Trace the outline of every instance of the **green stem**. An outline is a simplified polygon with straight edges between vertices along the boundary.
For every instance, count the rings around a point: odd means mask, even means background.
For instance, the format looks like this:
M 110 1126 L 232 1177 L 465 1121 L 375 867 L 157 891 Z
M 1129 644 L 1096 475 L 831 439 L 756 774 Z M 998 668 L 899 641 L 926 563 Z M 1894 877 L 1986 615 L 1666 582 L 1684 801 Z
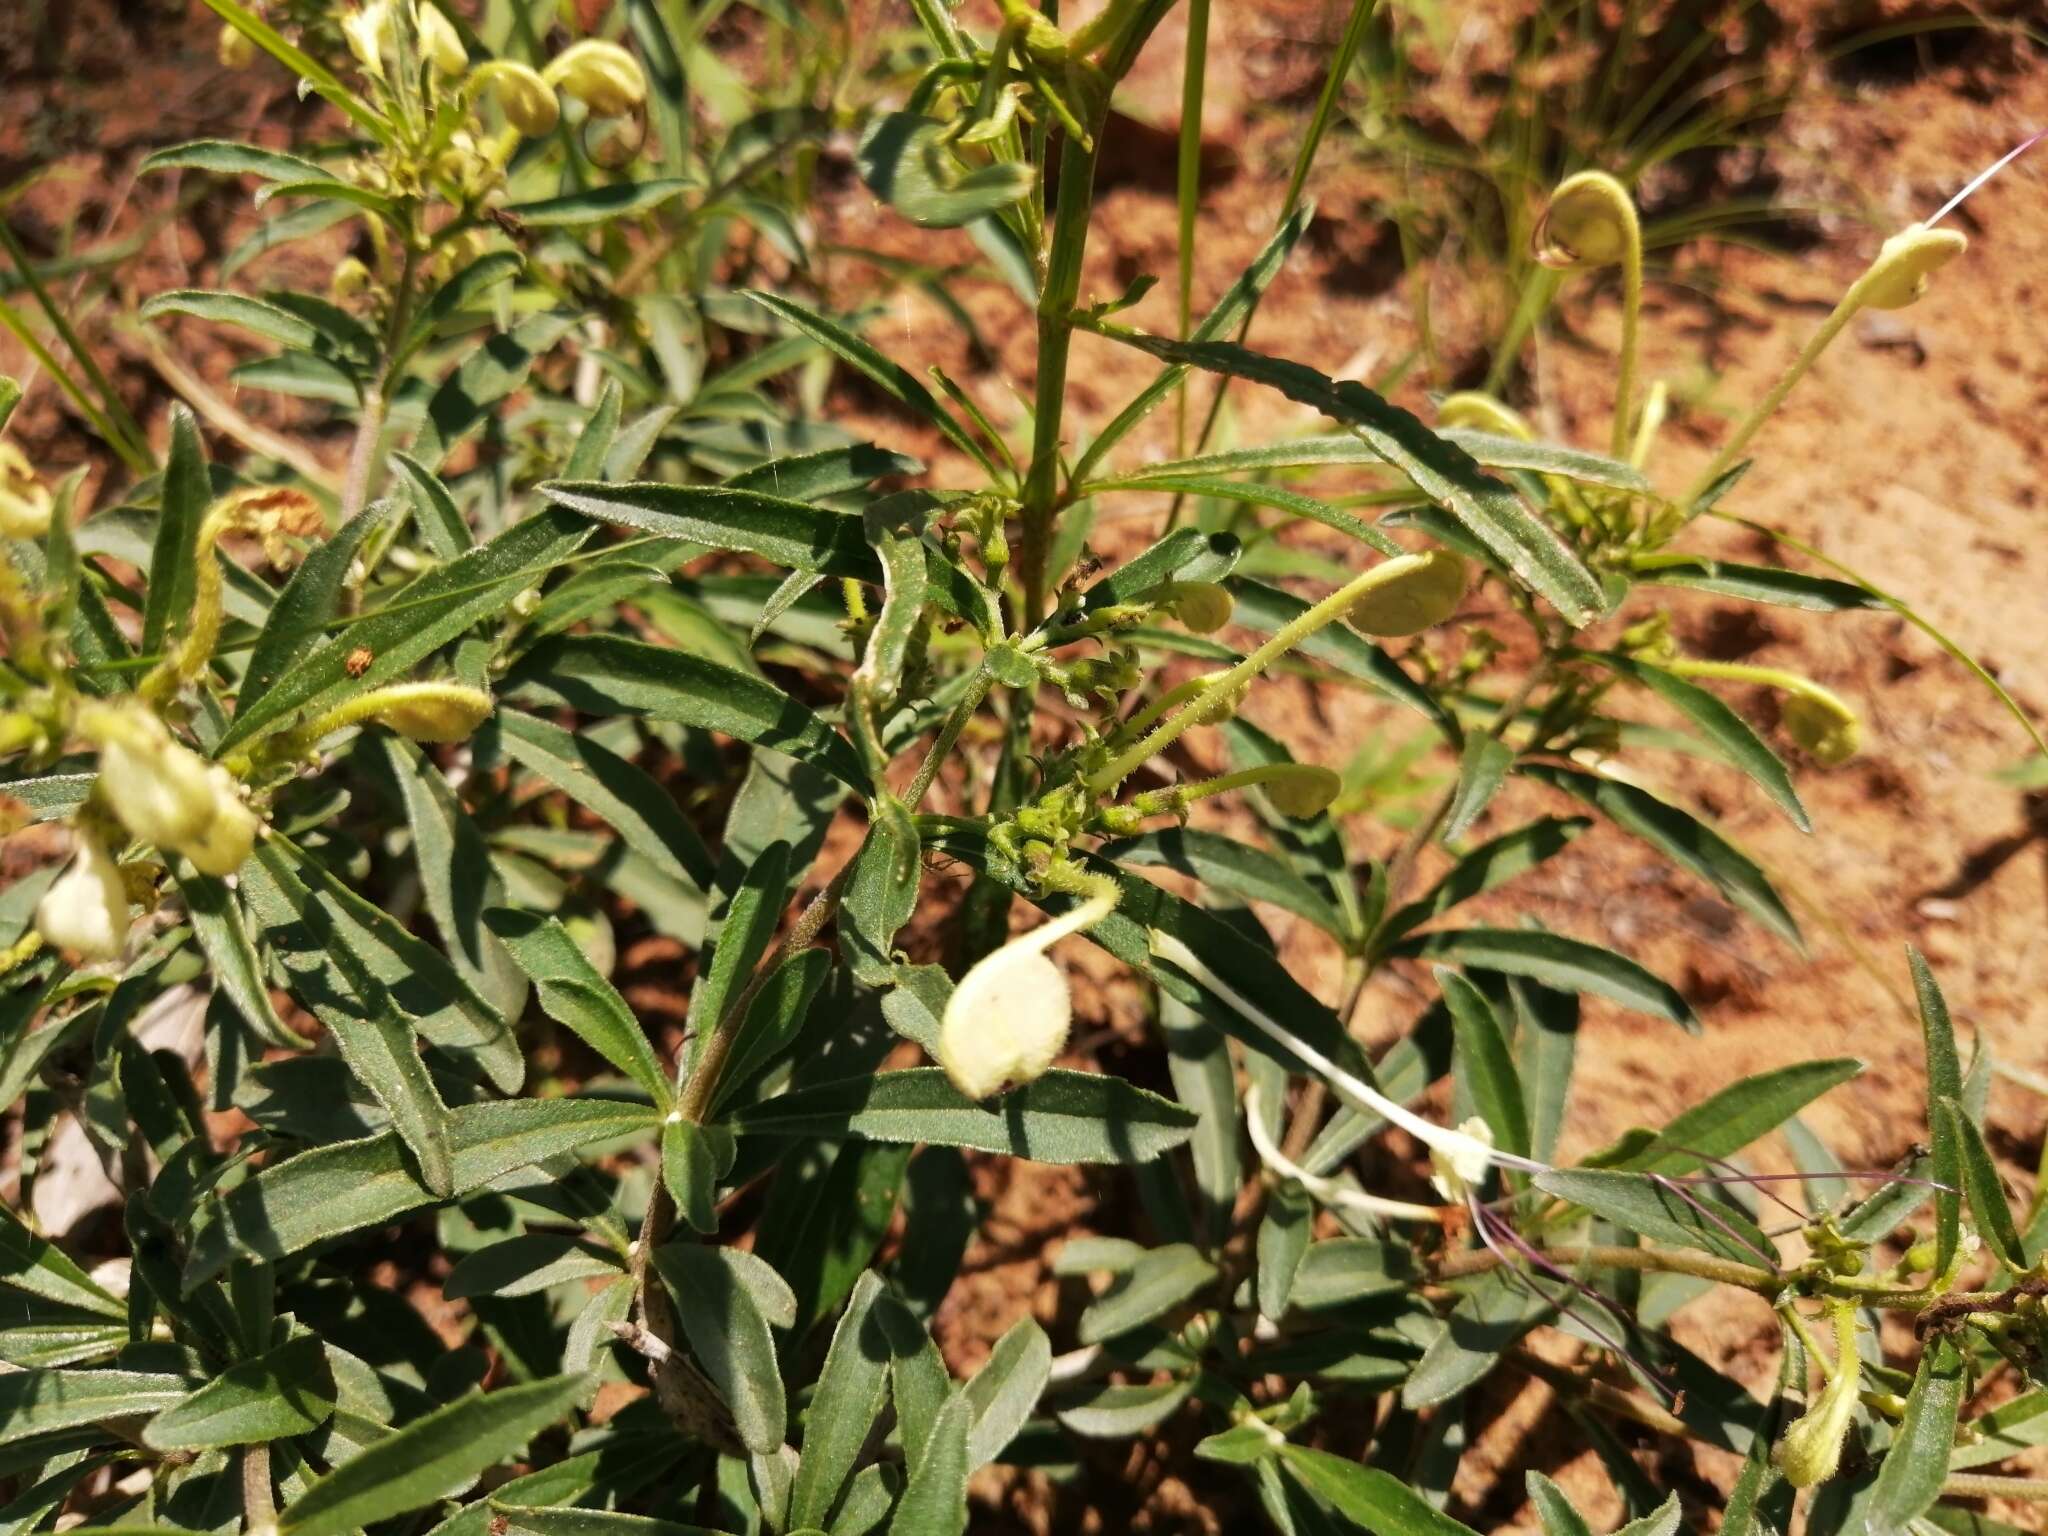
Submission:
M 904 797 L 906 807 L 914 812 L 924 799 L 944 762 L 951 753 L 966 724 L 985 697 L 993 681 L 993 675 L 984 662 L 970 679 L 967 691 L 946 719 Z
M 1640 231 L 1631 202 L 1622 262 L 1624 286 L 1621 345 L 1611 439 L 1611 452 L 1614 457 L 1623 458 L 1629 449 L 1634 416 L 1640 311 L 1643 288 L 1643 260 Z
M 1402 556 L 1373 566 L 1284 625 L 1255 650 L 1221 674 L 1211 674 L 1201 696 L 1087 779 L 1087 787 L 1098 794 L 1112 787 L 1140 765 L 1157 755 L 1187 730 L 1212 718 L 1236 692 L 1281 656 L 1345 615 L 1362 596 L 1424 564 L 1426 556 Z
M 1942 1486 L 1943 1495 L 1953 1497 L 1975 1497 L 2033 1502 L 2048 1502 L 2048 1479 L 1965 1473 L 1955 1473 L 1946 1477 Z
M 1177 169 L 1178 225 L 1178 336 L 1186 340 L 1191 330 L 1196 218 L 1200 198 L 1201 134 L 1211 0 L 1189 0 Z M 1185 374 L 1176 395 L 1176 457 L 1185 457 L 1189 398 Z

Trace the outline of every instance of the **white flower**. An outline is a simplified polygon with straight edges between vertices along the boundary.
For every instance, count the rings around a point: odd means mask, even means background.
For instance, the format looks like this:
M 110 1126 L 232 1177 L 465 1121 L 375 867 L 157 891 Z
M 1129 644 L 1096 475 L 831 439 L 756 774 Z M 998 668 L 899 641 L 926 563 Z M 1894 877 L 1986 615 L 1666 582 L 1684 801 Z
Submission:
M 207 775 L 215 795 L 214 814 L 197 838 L 186 841 L 179 849 L 202 873 L 222 877 L 236 871 L 249 857 L 261 821 L 241 798 L 237 781 L 222 767 L 214 764 Z
M 131 917 L 126 891 L 118 865 L 97 835 L 82 827 L 76 829 L 76 847 L 72 863 L 43 897 L 36 910 L 36 930 L 52 948 L 90 960 L 116 959 L 123 951 Z
M 390 0 L 367 0 L 364 5 L 345 14 L 340 23 L 345 42 L 365 72 L 381 80 L 385 74 L 383 55 L 390 22 Z
M 1493 1133 L 1483 1118 L 1473 1115 L 1456 1128 L 1463 1141 L 1431 1146 L 1432 1185 L 1446 1201 L 1462 1204 L 1469 1189 L 1482 1185 L 1493 1162 Z
M 433 4 L 421 4 L 416 11 L 420 49 L 437 73 L 445 78 L 455 78 L 465 73 L 468 67 L 468 54 L 458 31 L 445 15 Z
M 21 451 L 13 443 L 0 442 L 0 534 L 17 538 L 40 538 L 48 529 L 52 514 L 52 498 Z
M 477 76 L 512 126 L 525 136 L 536 137 L 552 132 L 559 122 L 560 108 L 553 89 L 538 72 L 523 64 L 509 60 L 494 60 L 480 67 Z

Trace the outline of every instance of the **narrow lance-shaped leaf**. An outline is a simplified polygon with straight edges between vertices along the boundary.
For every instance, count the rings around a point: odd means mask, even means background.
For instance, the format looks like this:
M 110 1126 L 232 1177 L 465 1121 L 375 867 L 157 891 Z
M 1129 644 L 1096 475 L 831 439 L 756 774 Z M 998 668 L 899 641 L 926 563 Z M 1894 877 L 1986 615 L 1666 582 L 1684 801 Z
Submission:
M 1179 342 L 1114 328 L 1104 328 L 1105 335 L 1164 360 L 1266 385 L 1351 427 L 1387 462 L 1409 477 L 1430 500 L 1444 506 L 1527 586 L 1547 600 L 1575 627 L 1589 623 L 1604 610 L 1601 586 L 1562 539 L 1517 499 L 1509 488 L 1486 474 L 1468 452 L 1434 433 L 1417 418 L 1355 381 L 1335 381 L 1302 364 L 1270 357 L 1221 341 Z
M 2000 1177 L 1979 1128 L 1956 1099 L 1942 1098 L 1936 1102 L 1936 1113 L 1959 1152 L 1964 1190 L 1979 1231 L 2000 1261 L 2018 1274 L 2030 1267 Z
M 1391 947 L 1386 953 L 1405 957 L 1452 960 L 1471 967 L 1524 976 L 1559 989 L 1598 994 L 1652 1016 L 1664 1018 L 1694 1033 L 1700 1028 L 1696 1015 L 1678 991 L 1633 961 L 1599 946 L 1537 930 L 1477 928 L 1422 932 Z
M 421 1417 L 311 1483 L 278 1517 L 279 1536 L 339 1536 L 434 1503 L 484 1470 L 516 1454 L 536 1434 L 572 1412 L 586 1385 L 583 1376 L 559 1376 L 471 1395 Z
M 1927 1339 L 1905 1407 L 1867 1506 L 1868 1536 L 1906 1536 L 1941 1496 L 1953 1449 L 1966 1378 L 1964 1357 L 1953 1339 L 1937 1332 Z
M 324 1344 L 315 1334 L 305 1333 L 253 1359 L 241 1361 L 204 1384 L 183 1401 L 157 1415 L 144 1430 L 144 1442 L 157 1450 L 201 1450 L 215 1447 L 261 1443 L 309 1432 L 327 1419 L 335 1407 L 335 1384 Z
M 608 1062 L 647 1091 L 657 1108 L 665 1113 L 673 1100 L 669 1076 L 636 1016 L 559 920 L 506 909 L 495 909 L 485 914 L 485 924 L 506 946 L 514 960 L 534 982 L 543 1011 L 577 1035 Z
M 855 1468 L 865 1442 L 886 1401 L 889 1351 L 873 1313 L 883 1285 L 872 1272 L 863 1272 L 833 1333 L 806 1423 L 803 1447 L 791 1498 L 790 1528 L 824 1528 L 832 1509 Z
M 1942 1100 L 1962 1102 L 1963 1076 L 1951 1019 L 1943 994 L 1922 954 L 1909 946 L 1908 957 L 1923 1027 L 1927 1082 L 1927 1119 L 1930 1132 L 1932 1161 L 1931 1176 L 1936 1184 L 1937 1248 L 1936 1274 L 1947 1274 L 1959 1246 L 1963 1190 L 1962 1152 L 1954 1125 L 1941 1112 Z
M 751 1255 L 722 1247 L 703 1247 L 691 1242 L 676 1242 L 654 1249 L 654 1264 L 675 1298 L 677 1313 L 694 1357 L 730 1408 L 735 1429 L 748 1449 L 761 1456 L 775 1453 L 783 1443 L 787 1419 L 786 1401 L 769 1322 L 740 1267 L 762 1263 Z

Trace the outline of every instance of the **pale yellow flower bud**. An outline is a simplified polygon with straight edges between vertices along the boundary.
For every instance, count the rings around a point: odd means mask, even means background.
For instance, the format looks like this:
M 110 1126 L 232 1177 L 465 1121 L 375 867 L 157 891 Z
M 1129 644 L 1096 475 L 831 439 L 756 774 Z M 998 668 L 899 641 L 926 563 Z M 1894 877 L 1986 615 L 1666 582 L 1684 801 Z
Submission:
M 412 682 L 380 687 L 340 706 L 309 729 L 309 740 L 316 740 L 347 725 L 371 720 L 416 741 L 447 744 L 467 739 L 490 714 L 493 701 L 483 690 L 460 684 L 441 682 Z
M 1267 799 L 1281 814 L 1296 818 L 1312 817 L 1327 809 L 1341 790 L 1343 782 L 1337 773 L 1318 765 L 1289 765 L 1286 772 L 1261 782 Z
M 1440 425 L 1446 428 L 1472 428 L 1526 441 L 1535 441 L 1534 429 L 1518 412 L 1493 396 L 1479 391 L 1462 391 L 1447 396 L 1440 404 L 1438 415 Z
M 367 293 L 373 285 L 374 277 L 368 266 L 358 258 L 350 256 L 337 263 L 331 274 L 329 288 L 330 296 L 338 302 L 346 303 Z
M 547 66 L 543 78 L 583 103 L 597 117 L 615 117 L 632 113 L 644 103 L 647 93 L 646 78 L 637 60 L 621 46 L 603 40 L 587 39 L 570 47 Z
M 1781 704 L 1781 719 L 1787 731 L 1803 750 L 1824 766 L 1836 766 L 1855 756 L 1861 744 L 1861 721 L 1855 710 L 1837 696 L 1814 685 L 1814 691 L 1787 694 Z
M 1787 1429 L 1771 1452 L 1774 1463 L 1794 1489 L 1814 1486 L 1834 1476 L 1839 1466 L 1842 1448 L 1857 1405 L 1861 1361 L 1855 1349 L 1853 1311 L 1845 1307 L 1837 1315 L 1838 1354 L 1833 1375 L 1802 1417 Z
M 0 441 L 0 535 L 18 538 L 39 538 L 48 531 L 53 509 L 53 499 L 21 451 L 13 443 Z
M 239 71 L 250 68 L 257 60 L 260 52 L 255 43 L 236 27 L 223 24 L 217 42 L 217 59 L 222 68 Z
M 1589 171 L 1572 175 L 1557 187 L 1536 233 L 1537 259 L 1547 266 L 1560 268 L 1605 266 L 1619 262 L 1638 236 L 1634 206 L 1625 187 L 1605 172 Z
M 218 800 L 206 760 L 174 739 L 159 719 L 145 707 L 130 705 L 92 705 L 80 711 L 79 730 L 100 746 L 98 796 L 136 838 L 171 850 L 202 835 L 216 813 Z
M 214 765 L 207 776 L 215 797 L 213 815 L 198 837 L 183 844 L 179 850 L 204 874 L 223 877 L 236 871 L 249 857 L 261 822 L 241 797 L 238 783 L 222 766 Z
M 509 124 L 526 137 L 540 137 L 552 132 L 559 122 L 560 108 L 554 90 L 538 72 L 524 64 L 509 60 L 493 60 L 480 67 L 476 74 L 486 93 L 494 100 Z
M 1189 582 L 1175 584 L 1171 608 L 1187 629 L 1196 633 L 1209 633 L 1221 628 L 1230 621 L 1234 608 L 1234 600 L 1228 590 L 1214 582 Z
M 1966 236 L 1953 229 L 1931 229 L 1915 224 L 1887 239 L 1874 262 L 1853 291 L 1865 307 L 1888 310 L 1909 306 L 1926 292 L 1929 277 L 1963 253 L 1968 244 Z
M 346 13 L 340 23 L 345 43 L 365 73 L 380 79 L 385 77 L 384 57 L 390 34 L 390 0 L 366 0 L 363 5 Z
M 447 17 L 434 5 L 422 2 L 416 11 L 421 52 L 440 76 L 451 79 L 461 76 L 468 69 L 468 55 L 459 33 Z
M 130 922 L 130 909 L 120 869 L 100 837 L 82 826 L 75 830 L 76 846 L 72 863 L 46 893 L 35 911 L 36 931 L 51 948 L 92 961 L 118 958 L 124 949 Z
M 1366 634 L 1389 637 L 1408 636 L 1446 621 L 1456 610 L 1465 593 L 1467 581 L 1466 562 L 1452 550 L 1439 548 L 1408 558 L 1399 575 L 1361 595 L 1349 612 L 1350 623 Z

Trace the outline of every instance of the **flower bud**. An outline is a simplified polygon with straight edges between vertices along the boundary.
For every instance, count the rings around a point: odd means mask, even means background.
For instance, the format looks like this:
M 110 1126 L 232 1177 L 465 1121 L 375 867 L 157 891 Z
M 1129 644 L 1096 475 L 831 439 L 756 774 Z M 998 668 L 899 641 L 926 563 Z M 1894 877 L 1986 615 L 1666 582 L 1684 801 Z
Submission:
M 130 921 L 130 909 L 121 870 L 99 836 L 80 826 L 75 831 L 76 847 L 71 865 L 48 890 L 36 908 L 35 923 L 38 934 L 54 949 L 89 960 L 115 959 L 123 952 Z
M 385 77 L 384 57 L 390 33 L 390 0 L 366 0 L 363 5 L 346 13 L 340 23 L 345 43 L 365 73 L 380 79 Z
M 260 823 L 258 817 L 241 798 L 238 782 L 218 763 L 209 770 L 208 779 L 214 795 L 214 814 L 196 839 L 186 841 L 179 849 L 202 873 L 218 877 L 234 873 L 249 858 Z
M 538 137 L 551 133 L 559 123 L 560 107 L 554 91 L 538 72 L 524 64 L 509 60 L 493 60 L 479 68 L 477 73 L 485 91 L 497 105 L 510 125 L 527 137 Z
M 162 848 L 173 849 L 201 836 L 216 814 L 218 799 L 206 760 L 171 737 L 162 722 L 144 706 L 133 705 L 96 705 L 80 712 L 80 730 L 100 746 L 98 795 L 133 836 Z
M 1307 818 L 1319 814 L 1332 803 L 1342 788 L 1341 776 L 1327 768 L 1318 765 L 1286 764 L 1286 771 L 1262 782 L 1267 799 L 1281 814 L 1295 818 Z
M 1858 1399 L 1860 1360 L 1854 1345 L 1853 1314 L 1848 1314 L 1852 1320 L 1846 1328 L 1838 1324 L 1840 1345 L 1834 1374 L 1800 1419 L 1787 1428 L 1772 1452 L 1773 1462 L 1793 1488 L 1810 1487 L 1830 1479 L 1838 1469 L 1842 1450 Z
M 1915 224 L 1888 238 L 1855 289 L 1863 306 L 1890 311 L 1908 306 L 1925 294 L 1929 277 L 1965 251 L 1968 238 L 1956 229 L 1931 229 Z
M 1788 693 L 1781 704 L 1781 719 L 1787 731 L 1803 750 L 1824 766 L 1837 766 L 1855 755 L 1860 748 L 1861 722 L 1855 711 L 1837 696 L 1815 685 L 1815 692 Z
M 1490 1128 L 1482 1117 L 1472 1116 L 1456 1128 L 1461 1140 L 1451 1141 L 1448 1147 L 1432 1144 L 1430 1151 L 1432 1170 L 1431 1184 L 1446 1201 L 1463 1204 L 1468 1190 L 1482 1185 L 1493 1162 L 1491 1152 L 1495 1141 Z
M 1218 584 L 1209 582 L 1187 582 L 1175 584 L 1171 601 L 1173 612 L 1191 632 L 1207 634 L 1221 628 L 1230 621 L 1234 608 L 1234 600 L 1230 592 Z
M 420 50 L 439 76 L 451 79 L 461 76 L 468 69 L 468 55 L 459 33 L 447 16 L 431 3 L 421 3 L 416 10 Z
M 218 63 L 225 69 L 238 71 L 250 68 L 259 58 L 259 50 L 253 41 L 236 27 L 224 24 L 220 29 L 216 51 Z
M 1452 550 L 1437 548 L 1418 556 L 1403 557 L 1402 569 L 1382 585 L 1363 593 L 1350 609 L 1349 618 L 1354 627 L 1367 634 L 1386 637 L 1409 636 L 1443 622 L 1453 614 L 1464 595 L 1467 581 L 1466 562 Z
M 588 38 L 572 46 L 549 64 L 542 78 L 583 103 L 594 116 L 611 117 L 627 115 L 641 106 L 647 95 L 646 79 L 637 60 L 618 44 Z
M 1607 266 L 1619 262 L 1639 237 L 1632 199 L 1619 181 L 1604 172 L 1588 171 L 1574 174 L 1558 186 L 1536 231 L 1537 260 L 1547 267 L 1560 268 Z
M 48 531 L 53 509 L 52 498 L 21 451 L 12 443 L 0 441 L 0 535 L 18 538 L 38 538 Z
M 936 1056 L 952 1083 L 968 1098 L 981 1101 L 1008 1084 L 1025 1085 L 1043 1074 L 1066 1043 L 1071 1020 L 1071 999 L 1064 973 L 1040 949 L 1028 946 L 1028 937 L 999 948 L 972 967 L 954 991 L 944 1013 Z
M 1480 391 L 1461 391 L 1443 398 L 1438 411 L 1439 425 L 1445 428 L 1472 428 L 1524 441 L 1534 441 L 1535 433 L 1528 421 L 1512 408 L 1491 395 Z
M 329 288 L 330 296 L 337 302 L 346 303 L 367 293 L 373 285 L 374 277 L 368 266 L 358 258 L 350 256 L 337 263 L 331 274 Z

